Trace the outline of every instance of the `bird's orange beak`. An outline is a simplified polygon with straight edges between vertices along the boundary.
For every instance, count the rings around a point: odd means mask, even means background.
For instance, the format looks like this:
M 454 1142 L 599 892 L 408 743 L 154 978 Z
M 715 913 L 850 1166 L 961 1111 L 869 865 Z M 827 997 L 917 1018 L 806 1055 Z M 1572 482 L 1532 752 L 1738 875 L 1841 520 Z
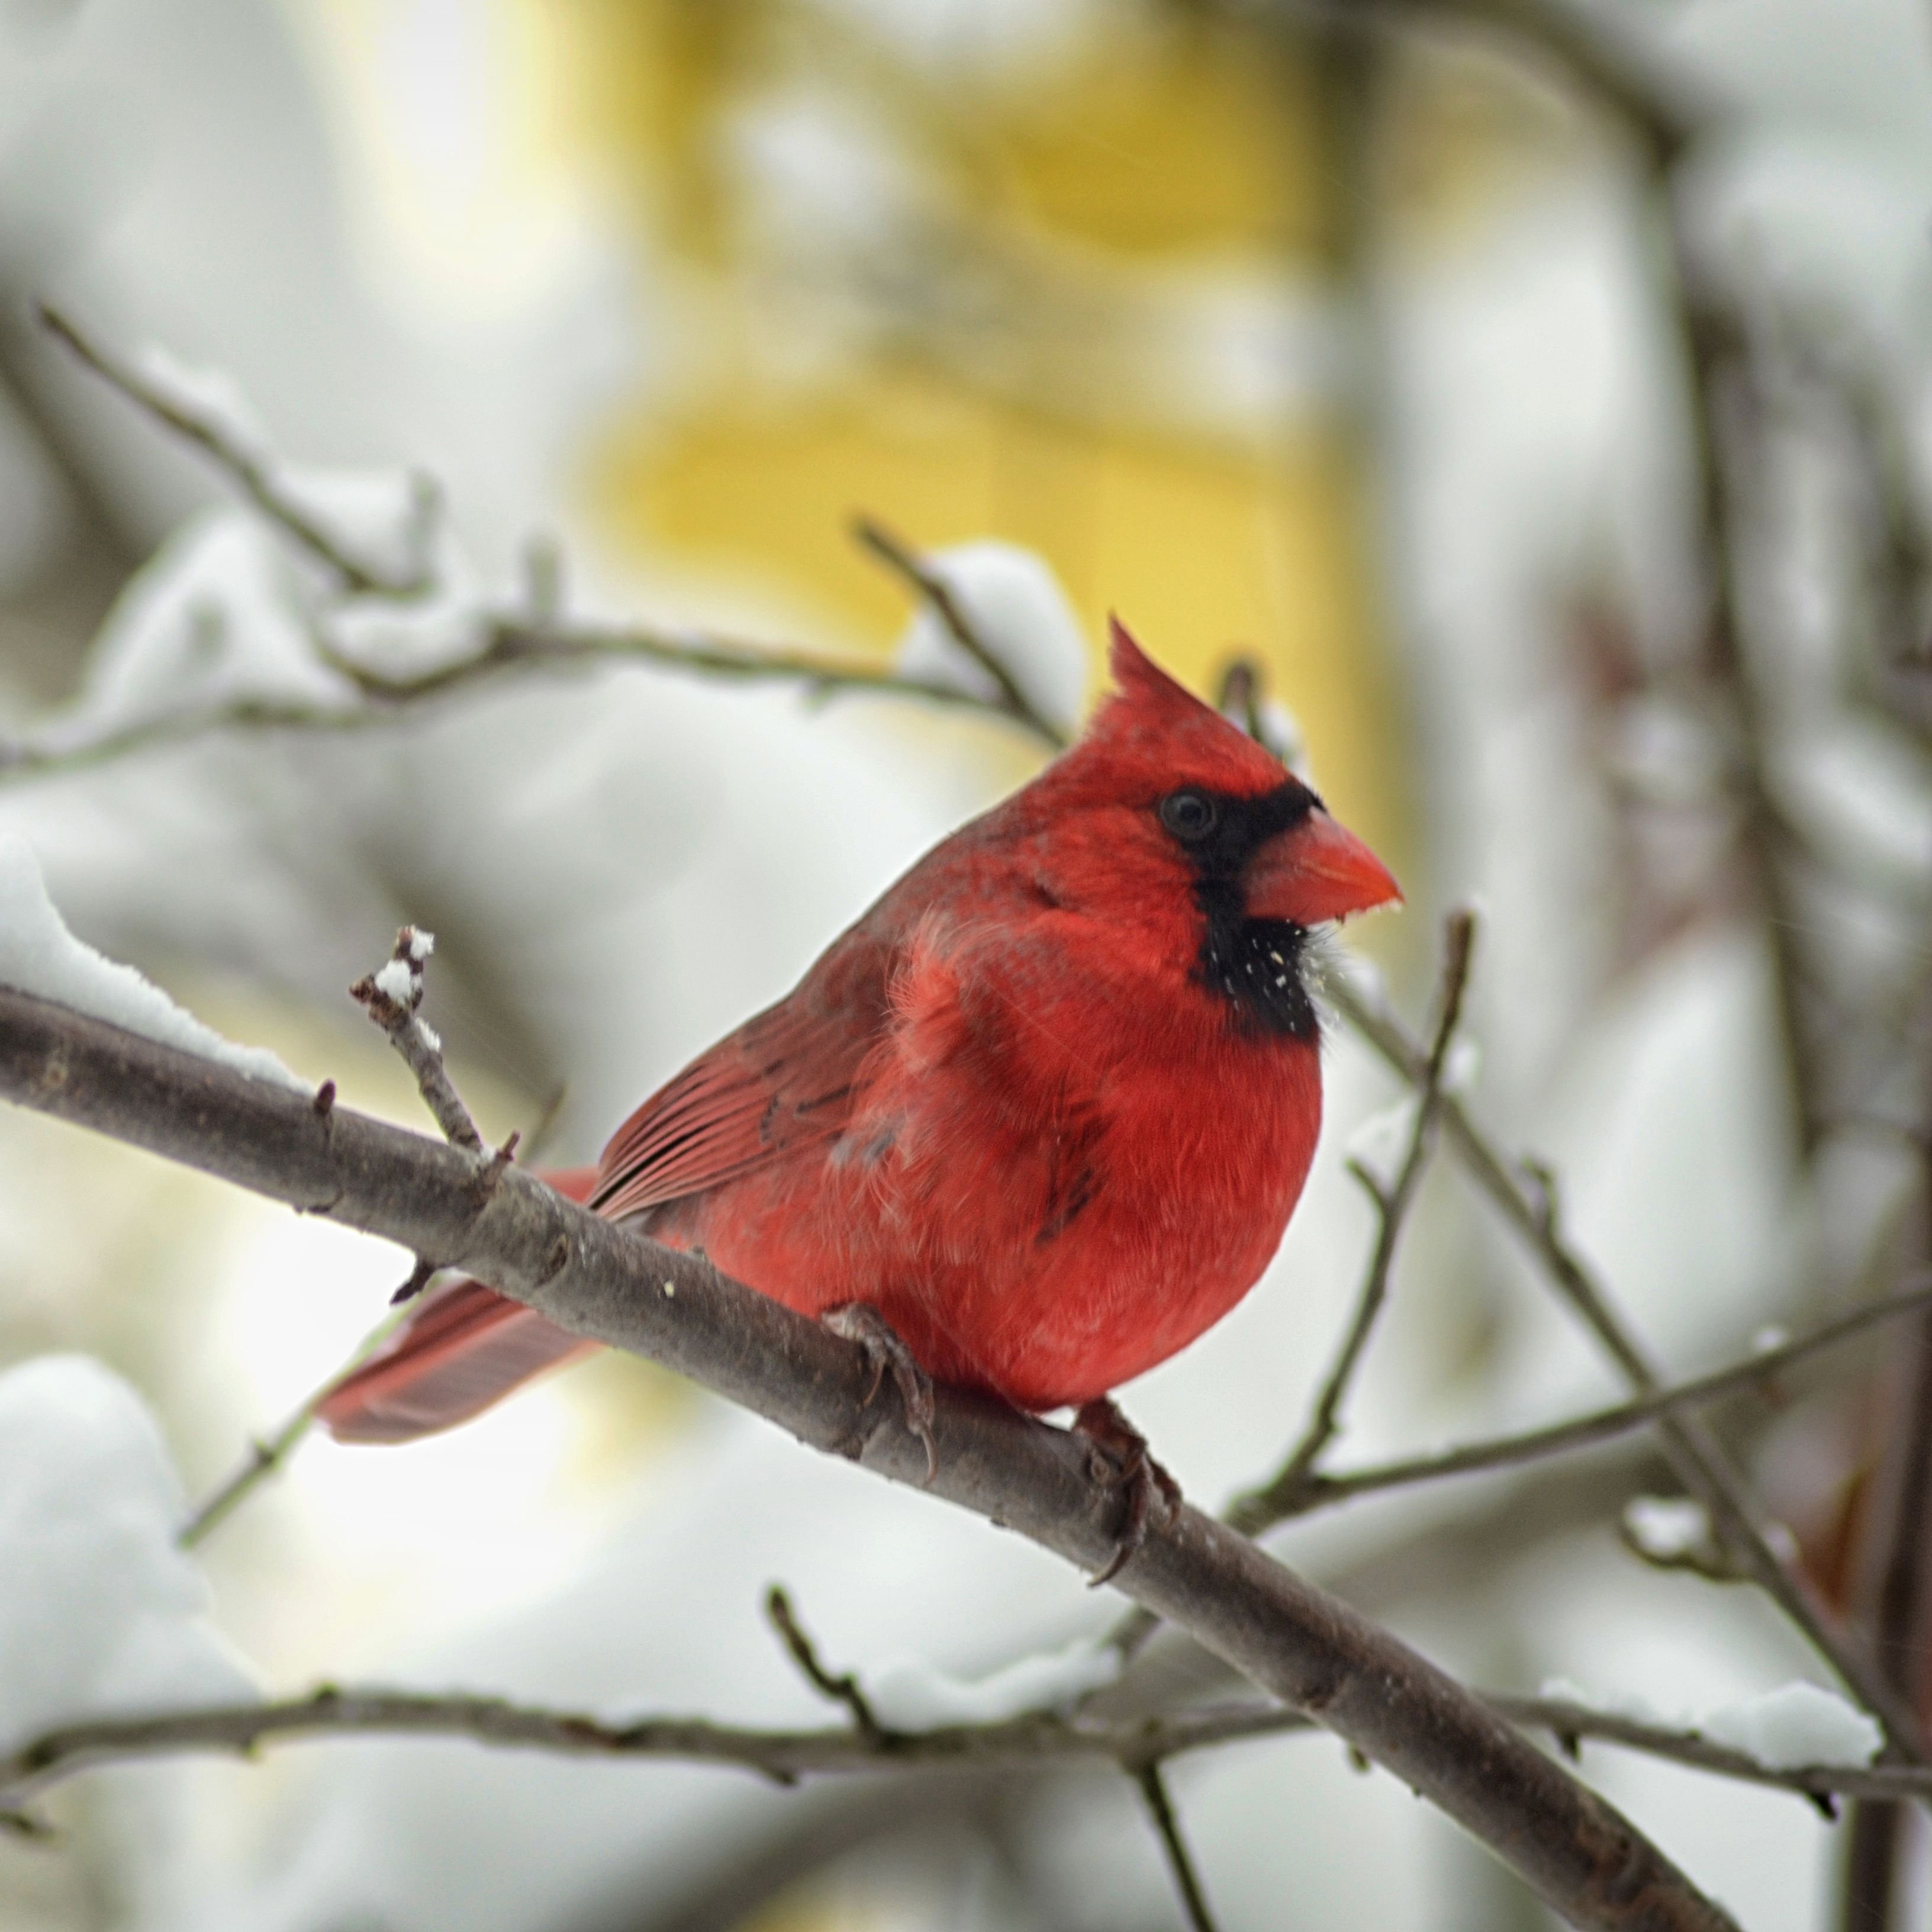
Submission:
M 1256 854 L 1248 873 L 1246 908 L 1250 917 L 1287 920 L 1308 926 L 1336 920 L 1402 899 L 1401 891 L 1394 878 L 1366 845 L 1318 806 L 1301 823 L 1270 841 Z

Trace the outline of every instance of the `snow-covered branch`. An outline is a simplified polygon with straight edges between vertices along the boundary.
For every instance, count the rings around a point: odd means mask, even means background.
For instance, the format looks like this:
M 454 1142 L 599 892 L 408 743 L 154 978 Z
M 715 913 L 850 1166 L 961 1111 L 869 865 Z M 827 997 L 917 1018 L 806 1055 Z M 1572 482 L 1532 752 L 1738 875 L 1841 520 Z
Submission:
M 439 493 L 419 478 L 304 469 L 281 460 L 238 387 L 222 372 L 192 368 L 157 349 L 127 356 L 104 346 L 68 317 L 43 306 L 41 322 L 75 356 L 154 422 L 208 456 L 249 507 L 197 520 L 176 534 L 134 584 L 97 648 L 94 668 L 76 704 L 38 730 L 0 740 L 0 782 L 64 774 L 213 733 L 340 730 L 377 725 L 508 677 L 555 676 L 620 664 L 646 664 L 715 679 L 796 683 L 811 698 L 873 692 L 990 714 L 1054 749 L 1066 742 L 1084 683 L 1085 649 L 1058 589 L 1034 560 L 995 544 L 926 556 L 866 518 L 856 524 L 857 539 L 911 586 L 933 622 L 916 620 L 892 662 L 741 640 L 701 628 L 608 620 L 569 611 L 549 568 L 513 596 L 487 593 L 442 521 Z M 322 587 L 290 567 L 292 557 L 322 566 Z

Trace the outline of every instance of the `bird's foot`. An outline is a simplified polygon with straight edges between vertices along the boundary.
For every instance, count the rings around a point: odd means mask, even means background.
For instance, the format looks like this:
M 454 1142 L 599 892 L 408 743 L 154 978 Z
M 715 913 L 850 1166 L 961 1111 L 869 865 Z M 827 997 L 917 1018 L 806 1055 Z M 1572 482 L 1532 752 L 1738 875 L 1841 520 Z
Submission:
M 1095 1480 L 1124 1492 L 1124 1512 L 1114 1555 L 1102 1570 L 1090 1580 L 1090 1587 L 1098 1587 L 1111 1580 L 1142 1546 L 1157 1501 L 1160 1520 L 1164 1522 L 1183 1501 L 1179 1484 L 1150 1454 L 1147 1442 L 1109 1397 L 1102 1396 L 1080 1406 L 1072 1427 L 1090 1444 L 1089 1470 Z
M 862 1347 L 872 1366 L 872 1376 L 863 1400 L 868 1405 L 878 1393 L 886 1371 L 890 1371 L 901 1399 L 906 1428 L 922 1445 L 926 1456 L 926 1484 L 929 1486 L 937 1472 L 937 1451 L 933 1427 L 935 1411 L 932 1382 L 905 1343 L 878 1310 L 868 1304 L 854 1302 L 828 1309 L 820 1318 L 830 1331 Z

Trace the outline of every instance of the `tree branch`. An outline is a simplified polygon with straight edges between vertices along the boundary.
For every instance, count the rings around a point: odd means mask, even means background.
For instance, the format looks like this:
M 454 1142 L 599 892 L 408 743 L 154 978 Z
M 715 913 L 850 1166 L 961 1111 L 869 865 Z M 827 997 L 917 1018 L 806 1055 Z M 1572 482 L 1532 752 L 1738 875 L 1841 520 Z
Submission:
M 1385 1184 L 1357 1162 L 1350 1166 L 1375 1202 L 1378 1232 L 1353 1318 L 1314 1403 L 1304 1432 L 1274 1478 L 1227 1511 L 1226 1520 L 1246 1534 L 1297 1510 L 1298 1499 L 1340 1426 L 1340 1408 L 1387 1297 L 1396 1250 L 1434 1141 L 1443 1072 L 1462 1006 L 1475 932 L 1475 915 L 1466 908 L 1451 914 L 1447 923 L 1436 1028 L 1417 1090 L 1414 1117 L 1402 1160 L 1393 1183 Z
M 1148 1760 L 1136 1777 L 1192 1932 L 1216 1932 L 1216 1928 L 1196 1868 L 1182 1834 L 1159 1760 Z
M 882 1744 L 889 1736 L 867 1700 L 855 1674 L 834 1675 L 823 1664 L 811 1639 L 797 1621 L 786 1590 L 776 1584 L 767 1591 L 766 1612 L 794 1662 L 814 1691 L 848 1709 L 856 1730 L 876 1744 Z
M 891 695 L 1024 724 L 998 704 L 958 686 L 812 652 L 744 644 L 706 634 L 644 625 L 610 625 L 555 617 L 537 623 L 523 616 L 479 612 L 482 641 L 474 654 L 419 674 L 393 676 L 328 652 L 320 659 L 356 683 L 364 701 L 357 706 L 331 706 L 248 698 L 141 718 L 79 742 L 42 742 L 29 736 L 0 740 L 0 783 L 62 776 L 221 732 L 347 732 L 386 726 L 419 709 L 514 675 L 558 676 L 606 664 L 642 664 L 740 682 L 797 682 L 814 699 L 841 694 Z M 1049 748 L 1059 748 L 1060 734 L 1046 724 L 1026 727 Z
M 0 990 L 0 1095 L 393 1241 L 440 1265 L 460 1266 L 570 1330 L 646 1355 L 781 1424 L 808 1444 L 916 1486 L 926 1477 L 926 1451 L 896 1417 L 896 1397 L 868 1406 L 872 1378 L 863 1351 L 687 1255 L 596 1219 L 514 1167 L 479 1201 L 471 1155 L 337 1106 L 326 1122 L 307 1099 L 31 996 Z M 1153 1525 L 1115 1585 L 1285 1703 L 1308 1713 L 1462 1823 L 1574 1924 L 1595 1928 L 1718 1928 L 1732 1922 L 1615 1809 L 1571 1778 L 1486 1706 L 1396 1640 L 1198 1511 L 1180 1506 Z M 934 1492 L 1029 1538 L 1090 1574 L 1114 1553 L 1118 1496 L 1089 1480 L 1082 1444 L 970 1392 L 938 1390 Z
M 1749 1388 L 1765 1388 L 1784 1370 L 1882 1322 L 1926 1309 L 1932 1287 L 1922 1287 L 1862 1307 L 1820 1327 L 1811 1334 L 1645 1396 L 1541 1427 L 1477 1440 L 1426 1455 L 1332 1473 L 1309 1473 L 1294 1494 L 1281 1498 L 1276 1514 L 1228 1517 L 1252 1535 L 1276 1523 L 1364 1496 L 1458 1475 L 1517 1467 L 1607 1442 L 1674 1412 Z
M 47 303 L 37 303 L 34 314 L 40 324 L 87 368 L 172 434 L 200 449 L 248 500 L 353 592 L 406 597 L 419 594 L 428 586 L 422 574 L 398 579 L 375 569 L 344 549 L 288 490 L 274 464 L 238 442 L 214 416 L 186 410 L 158 384 L 148 380 L 134 364 L 100 345 L 71 320 Z
M 324 1687 L 302 1698 L 76 1722 L 47 1732 L 0 1760 L 0 1822 L 26 1820 L 31 1801 L 67 1780 L 109 1764 L 192 1754 L 254 1755 L 267 1745 L 334 1736 L 440 1737 L 551 1754 L 735 1766 L 785 1785 L 811 1777 L 953 1768 L 1018 1768 L 1083 1760 L 1110 1760 L 1138 1780 L 1146 1768 L 1198 1750 L 1268 1736 L 1310 1734 L 1321 1728 L 1306 1714 L 1252 1700 L 1198 1706 L 1169 1715 L 1104 1719 L 1039 1712 L 994 1724 L 872 1735 L 849 1724 L 805 1730 L 755 1729 L 657 1714 L 629 1720 L 528 1706 L 495 1696 Z M 1546 1732 L 1568 1746 L 1588 1738 L 1726 1777 L 1805 1796 L 1911 1798 L 1932 1796 L 1932 1768 L 1894 1766 L 1772 1768 L 1693 1732 L 1653 1725 L 1562 1700 L 1494 1695 L 1484 1701 L 1515 1724 Z
M 1037 710 L 1019 686 L 1004 659 L 981 635 L 948 583 L 925 558 L 873 517 L 861 514 L 853 520 L 853 532 L 861 545 L 906 579 L 931 606 L 956 642 L 993 680 L 998 694 L 988 707 L 1011 718 L 1057 749 L 1065 747 L 1066 734 Z
M 390 959 L 382 968 L 354 983 L 349 992 L 383 1031 L 415 1076 L 423 1100 L 450 1143 L 476 1154 L 484 1150 L 482 1137 L 444 1066 L 440 1038 L 418 1016 L 425 986 L 427 961 L 434 950 L 434 936 L 411 925 L 399 929 Z
M 182 1549 L 193 1549 L 210 1536 L 259 1486 L 282 1468 L 314 1425 L 315 1404 L 340 1376 L 369 1358 L 409 1316 L 403 1308 L 393 1306 L 363 1339 L 340 1370 L 293 1411 L 268 1436 L 252 1439 L 242 1462 L 195 1508 L 176 1539 Z
M 903 675 L 880 665 L 784 646 L 765 646 L 686 628 L 572 620 L 561 609 L 553 568 L 535 573 L 546 584 L 520 611 L 479 606 L 473 614 L 477 646 L 470 654 L 418 673 L 394 674 L 345 655 L 317 638 L 316 659 L 353 685 L 360 704 L 324 704 L 244 697 L 135 719 L 77 741 L 0 740 L 0 782 L 61 775 L 218 732 L 268 730 L 344 731 L 388 723 L 405 712 L 514 674 L 554 675 L 612 663 L 640 663 L 736 682 L 797 682 L 813 697 L 876 692 L 977 712 L 1019 726 L 1052 750 L 1064 746 L 1065 734 L 1031 705 L 928 563 L 874 523 L 862 523 L 860 538 L 926 596 L 963 647 L 994 678 L 998 695 L 990 698 L 945 681 Z M 130 360 L 100 346 L 68 317 L 42 304 L 41 323 L 87 367 L 152 418 L 209 456 L 244 497 L 296 546 L 322 562 L 346 591 L 407 607 L 432 587 L 426 579 L 392 580 L 350 555 L 305 509 L 272 460 L 240 445 L 213 412 L 191 413 L 142 376 Z
M 1656 1420 L 1666 1451 L 1681 1480 L 1707 1508 L 1721 1540 L 1752 1580 L 1764 1588 L 1885 1729 L 1891 1748 L 1914 1762 L 1924 1761 L 1917 1717 L 1860 1647 L 1838 1628 L 1809 1582 L 1780 1558 L 1766 1534 L 1768 1526 L 1742 1473 L 1701 1420 L 1666 1409 Z M 1589 1328 L 1635 1390 L 1647 1397 L 1662 1392 L 1661 1378 L 1588 1267 L 1565 1241 L 1551 1199 L 1534 1198 L 1453 1096 L 1444 1096 L 1438 1108 L 1445 1136 L 1472 1177 L 1538 1259 L 1548 1280 Z M 1414 1085 L 1426 1077 L 1426 1058 L 1394 1016 L 1338 980 L 1330 995 L 1345 1017 L 1394 1070 Z

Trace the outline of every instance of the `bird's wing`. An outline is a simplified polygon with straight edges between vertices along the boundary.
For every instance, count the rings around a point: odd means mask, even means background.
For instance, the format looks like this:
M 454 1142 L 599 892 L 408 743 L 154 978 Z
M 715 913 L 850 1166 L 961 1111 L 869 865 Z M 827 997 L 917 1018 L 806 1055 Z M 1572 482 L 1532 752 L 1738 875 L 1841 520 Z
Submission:
M 597 1345 L 560 1329 L 533 1310 L 470 1278 L 460 1278 L 430 1290 L 412 1306 L 409 1319 L 369 1359 L 346 1372 L 316 1400 L 312 1412 L 339 1442 L 386 1442 L 410 1441 L 467 1420 L 542 1371 L 594 1349 Z M 596 1184 L 596 1169 L 547 1171 L 538 1177 L 570 1199 L 583 1203 Z
M 411 1440 L 468 1420 L 541 1372 L 592 1351 L 599 1345 L 558 1328 L 534 1310 L 502 1297 L 481 1282 L 465 1277 L 425 1295 L 419 1310 L 376 1355 L 341 1378 L 316 1400 L 313 1412 L 338 1442 L 391 1443 Z
M 598 1184 L 588 1205 L 615 1220 L 708 1190 L 787 1154 L 836 1137 L 849 1119 L 863 1081 L 863 1063 L 886 1027 L 890 947 L 857 929 L 829 952 L 790 997 L 741 1025 L 645 1101 L 619 1130 L 603 1153 Z

